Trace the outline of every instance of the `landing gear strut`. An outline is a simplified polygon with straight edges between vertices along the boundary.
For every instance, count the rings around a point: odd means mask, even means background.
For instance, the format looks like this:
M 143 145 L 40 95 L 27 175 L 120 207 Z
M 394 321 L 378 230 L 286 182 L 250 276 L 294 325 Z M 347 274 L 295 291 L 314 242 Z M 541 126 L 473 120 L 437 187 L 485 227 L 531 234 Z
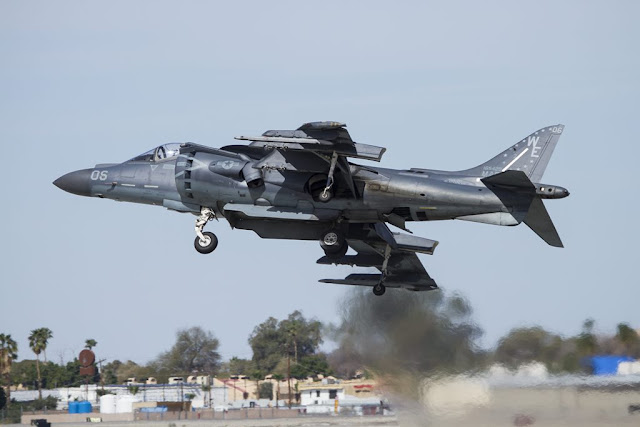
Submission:
M 218 240 L 215 234 L 211 232 L 203 232 L 204 227 L 208 221 L 210 221 L 216 217 L 215 212 L 211 209 L 207 207 L 202 207 L 200 215 L 196 219 L 195 231 L 197 235 L 194 242 L 194 247 L 199 253 L 206 254 L 213 252 L 216 248 L 218 244 Z
M 334 173 L 338 158 L 338 154 L 334 151 L 330 162 L 330 167 L 328 175 L 326 184 L 324 189 L 318 196 L 318 201 L 325 203 L 329 201 L 333 197 L 333 193 L 332 189 L 334 182 Z
M 385 249 L 384 258 L 383 265 L 382 263 L 381 269 L 382 275 L 379 283 L 373 286 L 373 292 L 375 296 L 381 296 L 385 293 L 386 289 L 384 282 L 386 278 L 388 273 L 387 269 L 389 260 L 391 255 L 391 246 L 387 245 Z

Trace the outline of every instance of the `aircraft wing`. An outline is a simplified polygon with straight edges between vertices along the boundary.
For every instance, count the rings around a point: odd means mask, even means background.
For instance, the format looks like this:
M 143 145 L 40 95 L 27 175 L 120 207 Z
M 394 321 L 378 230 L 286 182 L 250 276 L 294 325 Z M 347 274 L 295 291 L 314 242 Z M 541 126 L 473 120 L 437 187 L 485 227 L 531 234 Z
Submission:
M 335 152 L 342 156 L 376 161 L 380 161 L 383 154 L 387 149 L 370 145 L 355 143 L 346 129 L 346 124 L 335 122 L 312 122 L 304 124 L 295 130 L 268 130 L 260 136 L 239 136 L 234 139 L 252 141 L 249 147 L 262 150 L 280 149 L 296 151 L 304 151 L 328 154 Z
M 331 166 L 333 161 L 337 174 L 353 196 L 358 197 L 351 173 L 351 169 L 347 159 L 352 158 L 380 161 L 386 148 L 357 143 L 353 141 L 348 132 L 345 124 L 337 122 L 312 122 L 304 124 L 295 130 L 268 130 L 260 136 L 239 136 L 234 139 L 252 142 L 248 145 L 232 145 L 223 147 L 222 150 L 244 155 L 256 160 L 254 167 L 258 169 L 325 174 L 330 174 Z
M 394 249 L 389 246 L 383 241 L 368 241 L 347 239 L 349 246 L 356 251 L 357 255 L 346 255 L 337 260 L 323 257 L 318 260 L 318 264 L 333 264 L 366 267 L 375 267 L 382 273 L 378 274 L 351 274 L 343 279 L 324 279 L 319 282 L 326 283 L 365 286 L 374 286 L 380 282 L 383 277 L 384 252 L 390 248 L 390 253 L 384 285 L 393 288 L 403 288 L 415 291 L 425 291 L 437 289 L 437 284 L 430 276 L 418 258 L 415 252 L 416 248 L 411 249 L 401 244 Z M 431 246 L 431 253 L 438 243 L 426 239 L 421 239 Z M 425 249 L 419 252 L 429 253 Z M 415 240 L 420 238 L 408 236 Z M 395 234 L 396 237 L 404 235 Z

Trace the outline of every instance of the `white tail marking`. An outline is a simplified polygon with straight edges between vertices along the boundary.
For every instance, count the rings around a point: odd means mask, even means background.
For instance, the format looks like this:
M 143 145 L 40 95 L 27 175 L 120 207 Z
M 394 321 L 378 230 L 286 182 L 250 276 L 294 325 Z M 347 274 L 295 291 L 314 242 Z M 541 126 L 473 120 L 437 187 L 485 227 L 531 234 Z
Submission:
M 502 170 L 502 172 L 505 172 L 507 170 L 524 155 L 529 149 L 530 148 L 526 148 L 514 159 L 506 166 Z

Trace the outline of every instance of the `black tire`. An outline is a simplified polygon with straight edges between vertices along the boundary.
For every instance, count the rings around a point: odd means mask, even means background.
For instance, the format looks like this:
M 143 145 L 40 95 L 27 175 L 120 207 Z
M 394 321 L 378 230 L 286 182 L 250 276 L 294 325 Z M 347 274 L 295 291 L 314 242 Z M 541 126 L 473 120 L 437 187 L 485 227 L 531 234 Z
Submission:
M 349 249 L 345 239 L 343 233 L 339 230 L 333 229 L 323 233 L 320 239 L 320 245 L 327 255 L 332 254 L 330 255 L 338 254 L 342 251 L 347 251 L 344 249 Z
M 381 296 L 385 294 L 386 288 L 383 284 L 379 283 L 373 287 L 373 291 L 374 295 L 379 296 Z
M 218 244 L 218 240 L 215 234 L 211 232 L 204 232 L 203 234 L 205 238 L 209 237 L 209 242 L 201 242 L 200 238 L 197 235 L 194 242 L 194 246 L 197 251 L 202 254 L 208 254 L 212 252 L 216 249 Z
M 348 246 L 345 242 L 342 246 L 338 251 L 334 252 L 330 252 L 325 249 L 325 254 L 328 258 L 333 259 L 339 259 L 346 255 L 346 254 L 348 250 Z
M 330 189 L 326 191 L 323 188 L 316 197 L 316 200 L 320 202 L 325 203 L 329 202 L 333 197 L 333 191 Z

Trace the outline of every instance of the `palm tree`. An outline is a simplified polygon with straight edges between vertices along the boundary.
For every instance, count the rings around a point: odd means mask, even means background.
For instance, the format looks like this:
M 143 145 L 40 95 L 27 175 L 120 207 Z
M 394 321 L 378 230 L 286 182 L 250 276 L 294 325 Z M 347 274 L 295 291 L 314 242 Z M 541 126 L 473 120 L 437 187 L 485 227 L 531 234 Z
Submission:
M 18 349 L 16 341 L 12 339 L 10 334 L 0 334 L 0 376 L 6 377 L 7 393 L 7 407 L 10 405 L 11 399 L 10 395 L 11 391 L 11 367 L 12 361 L 17 359 L 17 353 Z
M 97 346 L 97 341 L 93 339 L 87 339 L 85 342 L 85 348 L 89 349 L 90 351 L 93 347 Z
M 32 350 L 36 355 L 36 363 L 39 395 L 39 399 L 42 400 L 41 380 L 41 376 L 39 358 L 40 353 L 46 351 L 46 347 L 48 343 L 48 339 L 52 337 L 53 335 L 51 330 L 47 328 L 41 328 L 32 330 L 28 338 L 29 340 L 29 345 Z
M 46 347 L 48 344 L 48 340 L 52 338 L 53 338 L 53 334 L 51 330 L 48 328 L 39 328 L 39 329 L 44 341 L 43 353 L 44 357 L 44 361 L 46 364 L 47 360 L 46 351 Z

